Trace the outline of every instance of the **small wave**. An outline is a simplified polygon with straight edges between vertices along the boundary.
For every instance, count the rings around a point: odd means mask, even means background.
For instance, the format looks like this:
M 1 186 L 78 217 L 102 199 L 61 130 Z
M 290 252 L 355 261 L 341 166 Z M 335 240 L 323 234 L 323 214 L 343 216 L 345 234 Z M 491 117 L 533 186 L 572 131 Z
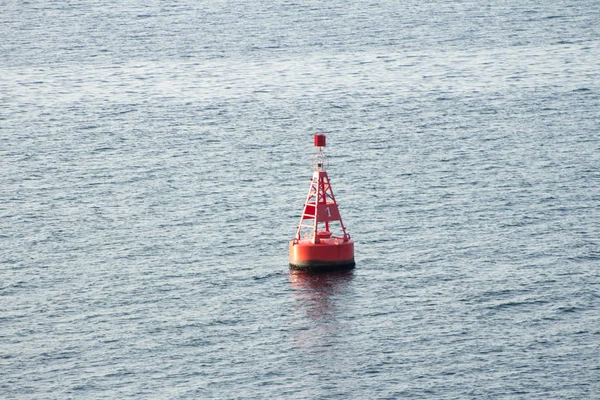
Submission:
M 516 307 L 528 306 L 532 306 L 548 304 L 548 301 L 544 300 L 534 300 L 532 301 L 510 301 L 502 303 L 487 307 L 488 309 L 495 310 L 499 310 Z
M 92 150 L 92 153 L 98 153 L 108 151 L 115 150 L 115 148 L 111 147 L 101 147 Z
M 278 272 L 273 272 L 265 274 L 266 275 L 257 276 L 253 276 L 252 279 L 256 281 L 268 280 L 272 278 L 278 277 L 283 275 L 283 272 L 277 271 Z
M 558 307 L 557 310 L 558 311 L 561 313 L 574 313 L 583 310 L 582 308 L 574 306 L 561 306 L 563 307 Z

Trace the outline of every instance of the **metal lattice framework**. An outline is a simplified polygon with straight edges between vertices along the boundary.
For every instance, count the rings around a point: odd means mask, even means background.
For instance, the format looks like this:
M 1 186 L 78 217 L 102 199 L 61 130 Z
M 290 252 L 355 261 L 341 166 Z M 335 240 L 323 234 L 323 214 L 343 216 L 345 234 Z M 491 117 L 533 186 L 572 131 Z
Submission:
M 313 243 L 319 243 L 321 238 L 334 238 L 346 241 L 350 239 L 342 220 L 339 210 L 327 173 L 324 168 L 325 162 L 325 156 L 320 148 L 318 152 L 313 158 L 313 175 L 301 218 L 297 230 L 295 240 L 301 240 L 303 231 L 305 236 L 311 239 Z M 341 236 L 332 236 L 330 229 L 330 222 L 339 221 L 343 235 Z M 319 230 L 320 225 L 324 227 L 324 230 Z

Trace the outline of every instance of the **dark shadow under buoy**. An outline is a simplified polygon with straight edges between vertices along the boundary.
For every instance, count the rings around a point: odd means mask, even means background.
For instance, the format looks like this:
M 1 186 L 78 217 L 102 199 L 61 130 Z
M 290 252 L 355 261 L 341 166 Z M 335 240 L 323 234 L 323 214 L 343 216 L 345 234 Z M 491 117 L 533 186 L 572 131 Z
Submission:
M 340 270 L 327 272 L 317 273 L 302 271 L 290 271 L 290 283 L 294 289 L 312 290 L 328 292 L 329 291 L 334 292 L 339 286 L 343 286 L 351 281 L 354 276 L 354 269 L 347 269 L 345 270 Z

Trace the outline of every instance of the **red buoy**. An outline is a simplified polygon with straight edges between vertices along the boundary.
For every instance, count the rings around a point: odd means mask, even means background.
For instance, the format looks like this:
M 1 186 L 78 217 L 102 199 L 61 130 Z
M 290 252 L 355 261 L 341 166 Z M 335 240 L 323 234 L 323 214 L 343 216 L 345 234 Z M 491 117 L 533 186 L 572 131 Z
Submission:
M 290 269 L 298 271 L 323 272 L 337 270 L 351 269 L 355 267 L 354 254 L 354 243 L 344 226 L 328 175 L 325 169 L 326 159 L 322 148 L 326 146 L 326 136 L 322 134 L 315 134 L 314 139 L 314 145 L 319 148 L 313 159 L 313 175 L 309 190 L 295 238 L 289 243 Z M 338 230 L 339 234 L 333 234 L 334 227 Z

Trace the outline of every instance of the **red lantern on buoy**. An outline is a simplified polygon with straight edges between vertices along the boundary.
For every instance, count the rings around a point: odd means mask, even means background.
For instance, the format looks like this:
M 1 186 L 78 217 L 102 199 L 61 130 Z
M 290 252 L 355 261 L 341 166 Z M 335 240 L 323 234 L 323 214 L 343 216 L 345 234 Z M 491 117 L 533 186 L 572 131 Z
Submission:
M 351 269 L 355 267 L 354 254 L 354 243 L 344 226 L 328 175 L 325 170 L 326 160 L 323 149 L 326 145 L 326 135 L 317 133 L 314 137 L 314 145 L 319 148 L 313 158 L 313 175 L 311 183 L 295 238 L 289 243 L 290 269 L 297 271 L 322 272 L 336 270 Z M 338 230 L 339 234 L 334 234 L 334 227 Z

